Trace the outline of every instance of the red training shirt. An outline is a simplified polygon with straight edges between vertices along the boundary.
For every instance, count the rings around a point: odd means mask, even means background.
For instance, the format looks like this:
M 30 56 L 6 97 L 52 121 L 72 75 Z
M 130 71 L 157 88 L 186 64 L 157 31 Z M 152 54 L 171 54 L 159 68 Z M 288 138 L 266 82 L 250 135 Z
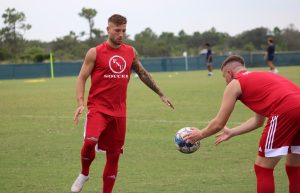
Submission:
M 130 77 L 131 67 L 134 57 L 134 52 L 132 47 L 123 43 L 119 48 L 114 48 L 110 46 L 106 41 L 96 47 L 96 59 L 94 68 L 91 74 L 91 87 L 90 89 L 87 104 L 89 110 L 93 108 L 99 111 L 108 115 L 119 117 L 126 117 L 126 104 L 127 88 Z
M 300 108 L 300 87 L 283 77 L 273 73 L 269 72 L 257 72 L 243 71 L 239 73 L 234 77 L 240 82 L 242 93 L 239 100 L 252 110 L 257 113 L 263 116 L 268 117 L 272 115 L 277 115 L 288 111 L 296 108 Z

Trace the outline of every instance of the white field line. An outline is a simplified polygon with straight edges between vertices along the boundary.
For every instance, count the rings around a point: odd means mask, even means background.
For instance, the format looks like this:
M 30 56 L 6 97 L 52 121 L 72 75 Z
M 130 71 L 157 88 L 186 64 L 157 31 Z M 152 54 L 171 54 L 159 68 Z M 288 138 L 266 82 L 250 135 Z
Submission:
M 139 119 L 127 117 L 127 121 L 140 122 L 146 122 L 165 123 L 187 123 L 208 124 L 209 122 L 209 120 L 205 121 L 185 120 L 174 120 L 156 119 Z M 59 115 L 61 116 L 51 115 L 13 115 L 13 117 L 27 118 L 32 119 L 66 119 L 73 120 L 73 117 L 71 116 L 67 116 Z M 232 124 L 240 124 L 243 122 L 229 122 Z M 0 117 L 10 117 L 12 116 L 4 115 Z M 79 119 L 84 119 L 84 117 L 80 117 Z

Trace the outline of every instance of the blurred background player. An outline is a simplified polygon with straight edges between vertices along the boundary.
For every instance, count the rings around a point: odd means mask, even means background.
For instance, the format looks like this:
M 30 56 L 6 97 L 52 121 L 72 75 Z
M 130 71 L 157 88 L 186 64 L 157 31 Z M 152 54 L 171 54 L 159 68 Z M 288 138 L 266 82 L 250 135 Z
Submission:
M 212 62 L 213 60 L 212 55 L 212 51 L 209 43 L 205 43 L 205 47 L 207 51 L 206 54 L 206 63 L 208 71 L 208 76 L 212 76 L 213 74 L 212 70 L 213 72 Z
M 271 72 L 276 73 L 278 73 L 279 72 L 277 68 L 274 66 L 273 62 L 275 55 L 275 46 L 273 42 L 273 39 L 272 38 L 268 38 L 267 43 L 268 44 L 266 54 L 265 56 L 267 64 L 269 67 Z
M 265 118 L 269 118 L 262 133 L 258 149 L 258 154 L 255 161 L 254 169 L 256 174 L 257 184 L 257 193 L 275 193 L 275 187 L 273 171 L 282 156 L 286 156 L 286 172 L 289 179 L 289 193 L 300 193 L 300 104 L 300 87 L 287 79 L 274 73 L 266 72 L 251 72 L 246 70 L 243 58 L 234 55 L 228 57 L 222 64 L 221 69 L 225 80 L 227 84 L 219 111 L 215 118 L 210 121 L 207 127 L 201 130 L 192 127 L 192 132 L 183 137 L 188 142 L 194 143 L 200 140 L 208 137 L 218 132 L 223 129 L 223 132 L 218 135 L 215 143 L 218 144 L 235 136 L 249 132 L 260 127 L 264 124 Z M 230 129 L 225 126 L 233 110 L 237 100 L 239 100 L 256 113 L 254 116 L 238 126 Z
M 111 193 L 117 176 L 118 164 L 120 155 L 123 151 L 123 147 L 125 139 L 126 127 L 126 99 L 127 87 L 130 77 L 131 70 L 132 68 L 142 81 L 159 96 L 163 102 L 172 108 L 174 108 L 171 102 L 162 92 L 156 84 L 149 73 L 145 70 L 140 61 L 137 51 L 131 46 L 122 43 L 125 38 L 127 19 L 120 15 L 114 14 L 108 20 L 108 25 L 107 29 L 108 37 L 107 41 L 97 46 L 90 49 L 87 53 L 78 77 L 76 85 L 77 107 L 74 118 L 75 124 L 77 124 L 79 116 L 84 110 L 84 94 L 86 81 L 89 76 L 91 77 L 91 85 L 87 102 L 88 111 L 86 117 L 84 136 L 84 142 L 81 151 L 81 163 L 82 167 L 79 175 L 71 187 L 71 192 L 77 193 L 81 191 L 85 182 L 89 179 L 89 174 L 90 166 L 95 157 L 95 148 L 106 152 L 106 162 L 103 173 L 103 193 Z

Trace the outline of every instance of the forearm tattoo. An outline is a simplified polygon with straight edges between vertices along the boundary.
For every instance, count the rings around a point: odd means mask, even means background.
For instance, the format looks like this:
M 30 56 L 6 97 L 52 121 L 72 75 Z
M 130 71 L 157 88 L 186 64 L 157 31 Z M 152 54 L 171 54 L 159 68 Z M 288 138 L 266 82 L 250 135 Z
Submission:
M 132 66 L 134 70 L 138 75 L 141 80 L 151 89 L 160 96 L 162 96 L 163 95 L 159 88 L 152 77 L 149 73 L 149 72 L 145 70 L 145 69 L 142 65 L 139 59 L 138 54 L 135 50 L 135 58 Z

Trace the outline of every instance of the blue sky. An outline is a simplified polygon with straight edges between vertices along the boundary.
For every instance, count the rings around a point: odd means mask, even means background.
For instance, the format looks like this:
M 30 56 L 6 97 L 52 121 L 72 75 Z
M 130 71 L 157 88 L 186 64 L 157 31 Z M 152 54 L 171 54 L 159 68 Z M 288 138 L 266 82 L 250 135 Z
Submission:
M 300 1 L 298 0 L 229 0 L 187 0 L 185 1 L 173 0 L 80 0 L 0 0 L 0 14 L 3 14 L 6 8 L 14 8 L 26 14 L 26 22 L 32 25 L 32 29 L 24 34 L 26 39 L 48 41 L 54 40 L 59 37 L 66 35 L 72 30 L 78 34 L 82 31 L 88 31 L 88 24 L 86 20 L 77 15 L 83 7 L 96 9 L 98 13 L 95 19 L 95 27 L 104 31 L 107 24 L 107 18 L 113 14 L 118 13 L 126 16 L 128 20 L 127 31 L 131 38 L 138 33 L 149 27 L 158 35 L 162 32 L 172 32 L 176 34 L 182 29 L 188 34 L 192 35 L 193 32 L 198 31 L 201 33 L 215 27 L 217 31 L 229 33 L 231 35 L 236 35 L 244 31 L 253 29 L 257 27 L 265 27 L 272 29 L 277 26 L 281 29 L 286 28 L 292 23 L 296 29 L 300 30 Z M 3 20 L 1 17 L 0 28 L 3 28 Z

